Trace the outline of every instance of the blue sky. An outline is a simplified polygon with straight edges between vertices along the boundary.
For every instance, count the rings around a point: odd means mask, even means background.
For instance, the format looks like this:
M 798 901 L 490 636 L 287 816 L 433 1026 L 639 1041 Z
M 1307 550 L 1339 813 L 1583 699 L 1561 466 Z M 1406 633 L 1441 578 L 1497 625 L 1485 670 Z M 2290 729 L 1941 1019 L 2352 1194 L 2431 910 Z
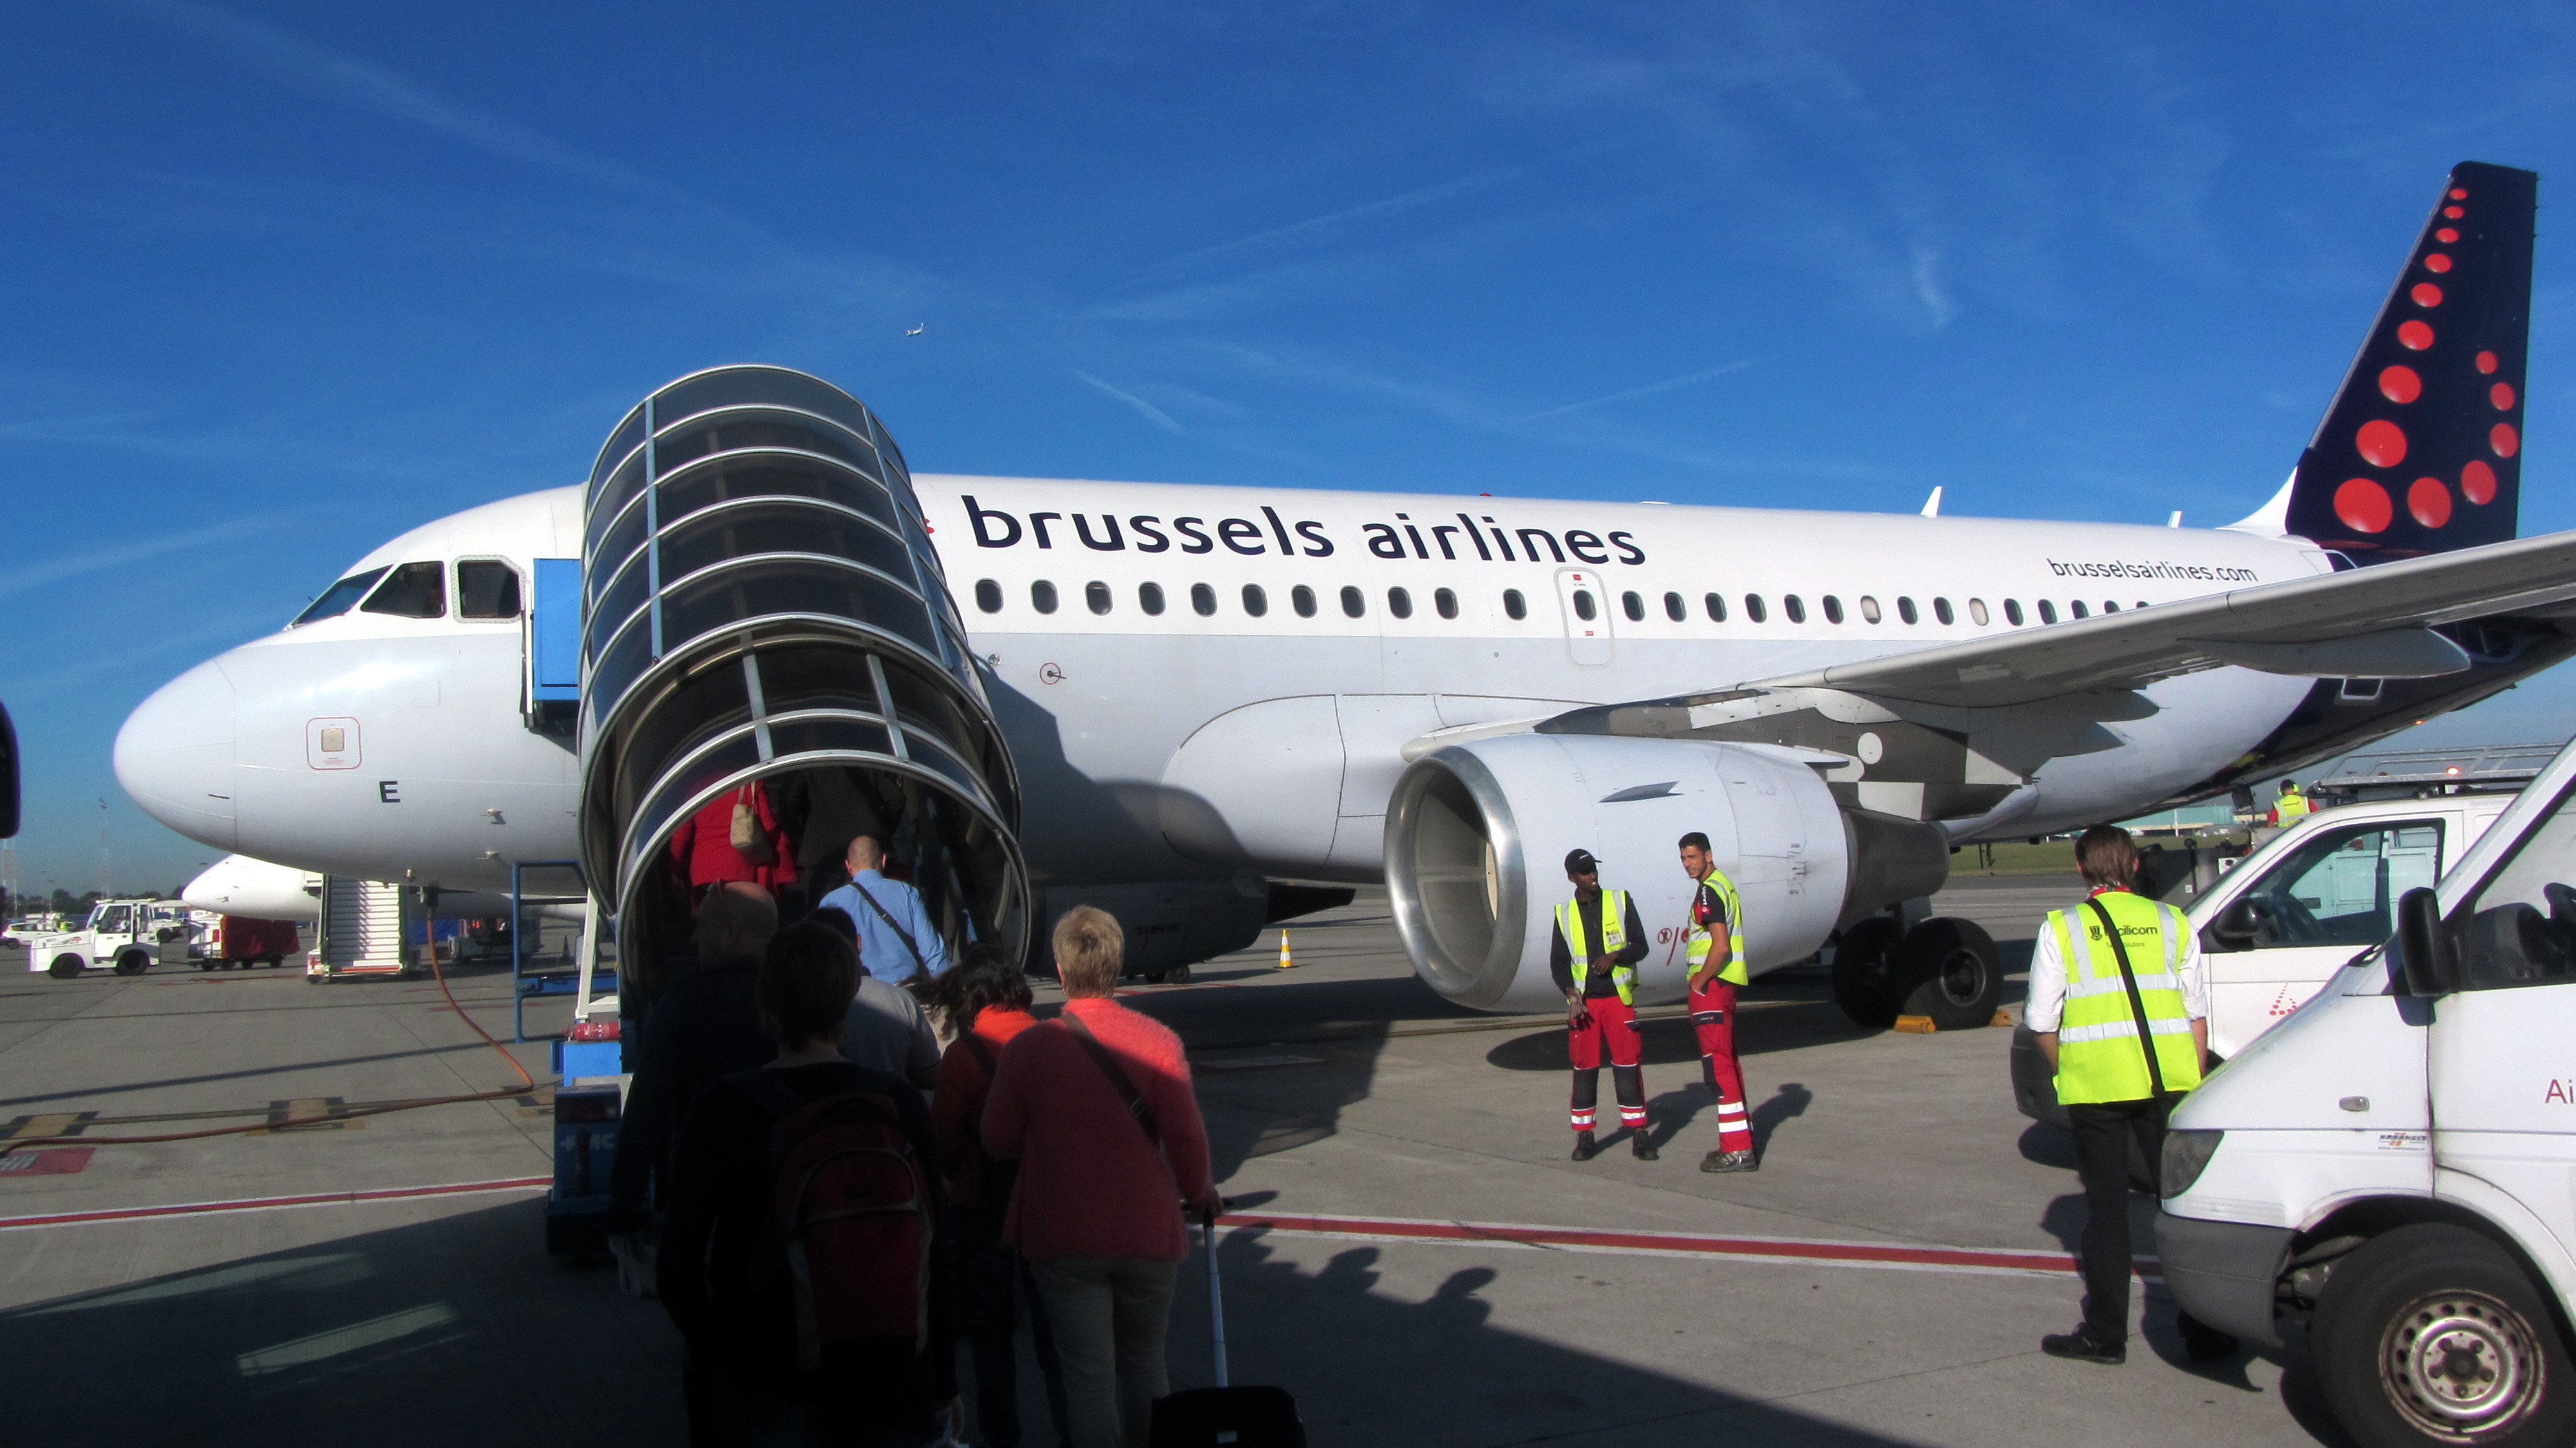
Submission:
M 2569 6 L 1910 4 L 1017 6 L 343 5 L 140 0 L 22 8 L 0 63 L 0 120 L 13 140 L 0 245 L 10 344 L 0 356 L 0 446 L 14 565 L 0 576 L 0 694 L 17 717 L 31 777 L 22 884 L 91 886 L 104 800 L 120 886 L 166 887 L 213 855 L 142 817 L 114 786 L 108 748 L 132 704 L 185 666 L 284 621 L 346 562 L 402 528 L 504 494 L 579 481 L 608 427 L 653 384 L 718 361 L 772 360 L 825 374 L 877 406 L 919 470 L 1913 510 L 1939 484 L 1953 513 L 2219 524 L 2253 509 L 2293 464 L 2452 161 L 2473 157 L 2573 178 Z M 2576 390 L 2576 260 L 2543 211 L 2523 530 L 2576 527 L 2555 425 Z M 2576 681 L 2550 676 L 2435 728 L 2447 739 L 2563 738 Z

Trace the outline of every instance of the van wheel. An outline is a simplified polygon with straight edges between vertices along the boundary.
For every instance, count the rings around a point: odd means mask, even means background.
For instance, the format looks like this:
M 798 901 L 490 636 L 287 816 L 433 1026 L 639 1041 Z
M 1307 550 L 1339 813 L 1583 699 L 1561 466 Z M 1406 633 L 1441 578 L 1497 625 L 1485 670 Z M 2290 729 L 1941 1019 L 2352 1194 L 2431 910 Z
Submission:
M 2337 1421 L 2369 1448 L 2443 1444 L 2495 1448 L 2533 1448 L 2576 1441 L 2576 1371 L 2540 1298 L 2518 1265 L 2492 1241 L 2466 1229 L 2442 1223 L 2403 1227 L 2371 1240 L 2337 1264 L 2315 1311 L 2312 1342 L 2323 1395 Z
M 1831 974 L 1834 1000 L 1851 1021 L 1866 1028 L 1883 1029 L 1893 1024 L 1898 1011 L 1891 978 L 1892 958 L 1902 934 L 1896 922 L 1885 917 L 1871 917 L 1840 933 Z
M 1905 935 L 1895 951 L 1891 972 L 1901 1014 L 1928 1016 L 1939 1030 L 1959 1030 L 1991 1025 L 2000 1001 L 2004 975 L 1993 939 L 1983 928 L 1968 920 L 1944 917 L 1924 921 Z
M 48 973 L 53 978 L 58 980 L 75 978 L 82 973 L 82 963 L 78 957 L 67 953 L 56 957 L 50 964 Z
M 113 967 L 116 974 L 128 976 L 139 975 L 147 969 L 150 963 L 150 957 L 142 951 L 131 949 L 119 955 Z

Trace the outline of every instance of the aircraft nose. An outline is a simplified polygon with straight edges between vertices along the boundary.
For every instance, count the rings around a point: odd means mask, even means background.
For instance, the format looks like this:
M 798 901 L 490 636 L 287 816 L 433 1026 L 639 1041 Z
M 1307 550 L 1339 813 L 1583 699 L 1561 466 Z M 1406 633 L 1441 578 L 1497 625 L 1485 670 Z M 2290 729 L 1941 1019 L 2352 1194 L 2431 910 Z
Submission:
M 219 660 L 208 660 L 167 683 L 136 708 L 119 731 L 112 756 L 119 784 L 146 813 L 187 837 L 227 851 L 236 846 L 237 824 L 234 796 L 235 691 Z

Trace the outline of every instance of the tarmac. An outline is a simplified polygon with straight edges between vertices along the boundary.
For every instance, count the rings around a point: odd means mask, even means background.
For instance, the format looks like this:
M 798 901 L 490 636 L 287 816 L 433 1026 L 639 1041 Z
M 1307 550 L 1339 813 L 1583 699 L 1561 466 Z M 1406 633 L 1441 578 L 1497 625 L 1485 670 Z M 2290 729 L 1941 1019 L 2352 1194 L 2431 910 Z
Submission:
M 1278 933 L 1177 983 L 1122 992 L 1188 1041 L 1223 1189 L 1237 1206 L 1220 1236 L 1233 1381 L 1286 1386 L 1317 1445 L 2010 1444 L 2345 1443 L 2325 1416 L 2297 1349 L 2198 1366 L 2184 1361 L 2152 1259 L 2132 1306 L 2144 1329 L 2116 1369 L 2044 1358 L 2036 1340 L 2076 1323 L 2080 1290 L 2068 1259 L 2083 1217 L 2068 1140 L 2013 1110 L 2003 1028 L 1915 1036 L 1851 1026 L 1813 966 L 1769 973 L 1746 993 L 1740 1037 L 1762 1170 L 1725 1177 L 1695 1169 L 1716 1135 L 1686 1022 L 1650 1020 L 1646 1072 L 1659 1162 L 1636 1162 L 1613 1130 L 1595 1161 L 1569 1161 L 1562 1021 L 1478 1016 L 1441 1002 L 1406 967 L 1380 892 L 1287 926 L 1296 968 L 1277 970 Z M 352 1106 L 510 1088 L 519 1078 L 422 980 L 306 984 L 294 973 L 158 969 L 144 976 L 0 981 L 0 1121 L 19 1136 L 77 1127 L 96 1147 L 47 1148 L 0 1176 L 0 1332 L 17 1387 L 0 1413 L 0 1442 L 447 1443 L 680 1444 L 677 1340 L 658 1304 L 620 1295 L 612 1271 L 546 1256 L 541 1211 L 552 1136 L 545 1092 L 349 1119 Z M 1960 880 L 1935 907 L 1986 924 L 2017 975 L 2041 913 L 2073 896 L 2072 876 Z M 1192 1260 L 1170 1326 L 1175 1387 L 1209 1381 L 1205 1276 Z M 487 1030 L 510 1036 L 507 971 L 454 970 L 456 996 Z M 261 1130 L 197 1141 L 118 1145 L 106 1139 L 233 1124 Z M 530 1032 L 561 1029 L 565 1003 L 531 1005 Z M 2152 1254 L 2152 1201 L 2137 1197 L 2138 1252 Z M 535 1041 L 513 1050 L 543 1084 L 548 1050 Z

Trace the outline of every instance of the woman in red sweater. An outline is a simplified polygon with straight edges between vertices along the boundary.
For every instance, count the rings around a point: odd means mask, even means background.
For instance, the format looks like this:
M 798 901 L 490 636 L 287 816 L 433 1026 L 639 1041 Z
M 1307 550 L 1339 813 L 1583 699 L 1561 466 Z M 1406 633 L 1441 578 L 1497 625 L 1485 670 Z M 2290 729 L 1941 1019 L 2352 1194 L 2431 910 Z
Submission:
M 956 1038 L 941 1058 L 932 1106 L 942 1171 L 955 1207 L 965 1323 L 974 1360 L 979 1441 L 995 1448 L 1015 1448 L 1022 1441 L 1015 1342 L 1019 1305 L 1028 1299 L 1035 1350 L 1047 1389 L 1050 1414 L 1058 1443 L 1071 1439 L 1064 1379 L 1043 1305 L 1035 1301 L 1026 1265 L 1003 1236 L 1004 1218 L 1015 1191 L 1016 1163 L 994 1159 L 983 1148 L 979 1127 L 1003 1047 L 1034 1024 L 1027 976 L 1016 958 L 991 941 L 966 947 L 956 966 L 934 979 L 932 1003 Z
M 686 875 L 693 898 L 711 884 L 741 880 L 775 892 L 797 880 L 793 843 L 774 812 L 765 783 L 757 782 L 729 791 L 701 809 L 673 833 L 670 846 L 672 859 Z M 768 846 L 768 863 L 753 863 L 731 844 L 733 814 L 737 805 L 748 805 Z
M 1182 1207 L 1208 1215 L 1221 1205 L 1209 1169 L 1209 1147 L 1180 1040 L 1168 1028 L 1111 1000 L 1123 960 L 1123 934 L 1113 917 L 1087 905 L 1067 913 L 1053 934 L 1054 953 L 1066 995 L 1065 1019 L 1022 1030 L 1004 1050 L 981 1125 L 990 1154 L 1021 1163 L 1003 1234 L 1027 1258 L 1055 1336 L 1066 1382 L 1075 1448 L 1141 1448 L 1148 1440 L 1152 1402 L 1169 1391 L 1163 1344 L 1177 1266 L 1190 1249 Z M 1146 1108 L 1137 1114 L 1126 1104 L 1131 1089 Z

